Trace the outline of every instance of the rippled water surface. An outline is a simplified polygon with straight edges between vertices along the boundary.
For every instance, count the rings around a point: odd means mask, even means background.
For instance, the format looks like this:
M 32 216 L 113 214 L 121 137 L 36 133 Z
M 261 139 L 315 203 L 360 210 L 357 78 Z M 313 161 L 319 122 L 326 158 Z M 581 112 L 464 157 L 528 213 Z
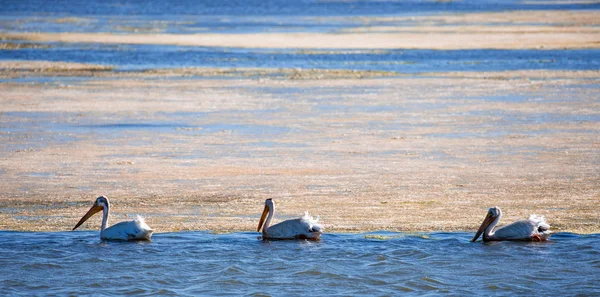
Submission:
M 554 295 L 600 294 L 600 235 L 555 234 L 550 241 L 543 243 L 505 242 L 485 244 L 481 242 L 469 243 L 472 234 L 461 233 L 406 234 L 385 232 L 365 234 L 325 234 L 320 242 L 290 241 L 265 242 L 258 240 L 258 233 L 214 234 L 203 232 L 192 232 L 155 234 L 152 242 L 100 242 L 97 232 L 80 232 L 40 233 L 0 232 L 0 295 L 70 294 L 139 295 L 153 294 L 176 295 L 361 295 L 366 296 L 411 293 L 417 295 L 447 293 L 455 295 L 473 294 L 528 295 L 550 292 Z
M 595 70 L 600 68 L 600 50 L 595 49 L 575 50 L 445 50 L 388 50 L 384 51 L 352 50 L 316 51 L 256 49 L 233 49 L 177 46 L 125 45 L 116 48 L 112 45 L 94 45 L 47 43 L 50 48 L 6 50 L 0 53 L 0 59 L 35 60 L 61 61 L 110 65 L 119 70 L 139 70 L 161 68 L 194 67 L 253 68 L 291 68 L 336 69 L 391 71 L 402 73 L 435 72 L 444 71 L 497 71 L 542 69 L 563 70 Z
M 483 0 L 443 1 L 417 0 L 380 0 L 376 1 L 350 0 L 337 1 L 307 0 L 288 1 L 284 0 L 238 0 L 228 1 L 212 0 L 196 1 L 184 0 L 175 2 L 154 0 L 146 1 L 133 1 L 125 2 L 118 0 L 96 1 L 72 0 L 21 1 L 17 0 L 5 0 L 0 8 L 0 13 L 18 15 L 33 15 L 44 16 L 49 14 L 60 15 L 104 16 L 109 15 L 130 16 L 148 16 L 168 18 L 183 15 L 220 16 L 224 15 L 237 16 L 289 16 L 372 15 L 402 13 L 449 12 L 497 11 L 512 10 L 569 9 L 597 9 L 600 5 L 594 1 L 531 1 L 509 0 L 501 1 Z

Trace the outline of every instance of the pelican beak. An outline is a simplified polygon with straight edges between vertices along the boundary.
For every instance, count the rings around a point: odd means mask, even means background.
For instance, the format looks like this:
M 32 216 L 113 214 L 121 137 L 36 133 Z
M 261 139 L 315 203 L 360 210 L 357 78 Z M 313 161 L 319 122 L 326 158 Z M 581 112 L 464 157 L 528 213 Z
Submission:
M 493 217 L 490 213 L 488 213 L 479 228 L 471 242 L 475 242 L 484 231 L 487 227 L 492 222 L 494 218 Z
M 103 210 L 103 206 L 102 206 L 95 204 L 89 209 L 89 210 L 80 220 L 72 230 L 74 230 L 76 229 L 87 220 L 96 213 Z
M 259 221 L 258 228 L 257 227 L 257 232 L 261 232 L 260 231 L 264 223 L 266 217 L 269 211 L 269 209 L 267 205 L 265 205 L 263 212 Z

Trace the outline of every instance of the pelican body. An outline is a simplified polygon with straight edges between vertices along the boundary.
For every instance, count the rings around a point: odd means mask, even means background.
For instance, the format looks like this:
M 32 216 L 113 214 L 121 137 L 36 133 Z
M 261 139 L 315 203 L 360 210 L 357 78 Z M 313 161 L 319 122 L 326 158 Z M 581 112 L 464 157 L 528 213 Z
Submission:
M 271 221 L 274 215 L 274 203 L 272 199 L 267 199 L 265 202 L 265 206 L 259 222 L 257 231 L 260 232 L 262 227 L 262 236 L 263 240 L 289 240 L 296 239 L 319 240 L 324 230 L 323 226 L 318 223 L 318 219 L 315 219 L 306 212 L 302 218 L 287 220 L 274 225 L 270 226 Z
M 502 215 L 501 209 L 497 207 L 493 207 L 489 209 L 485 218 L 471 242 L 475 242 L 483 232 L 483 242 L 494 241 L 543 241 L 547 240 L 551 233 L 544 217 L 540 216 L 532 215 L 527 220 L 521 220 L 494 230 Z
M 135 220 L 122 222 L 116 224 L 108 228 L 107 228 L 110 206 L 108 198 L 104 196 L 100 196 L 95 201 L 93 205 L 85 215 L 80 220 L 72 230 L 76 229 L 88 219 L 96 213 L 102 211 L 103 211 L 103 215 L 100 236 L 101 240 L 150 240 L 153 232 L 153 230 L 145 223 L 143 218 L 138 216 Z

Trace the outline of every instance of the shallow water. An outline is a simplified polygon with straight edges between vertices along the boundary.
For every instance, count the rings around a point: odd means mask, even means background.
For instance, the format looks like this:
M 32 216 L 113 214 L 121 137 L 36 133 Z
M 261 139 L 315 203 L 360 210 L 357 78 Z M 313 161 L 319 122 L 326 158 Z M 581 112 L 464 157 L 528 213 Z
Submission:
M 505 242 L 485 244 L 468 242 L 473 234 L 457 233 L 407 234 L 383 232 L 364 234 L 325 234 L 320 242 L 290 241 L 265 242 L 258 240 L 258 233 L 240 233 L 216 235 L 204 232 L 161 233 L 154 235 L 152 242 L 100 242 L 97 232 L 22 233 L 1 231 L 0 236 L 0 295 L 68 294 L 139 295 L 157 294 L 170 295 L 282 295 L 293 294 L 312 295 L 395 295 L 408 292 L 417 295 L 447 293 L 454 295 L 474 294 L 527 295 L 540 293 L 540 289 L 556 295 L 600 294 L 599 276 L 600 272 L 600 235 L 554 234 L 550 241 L 542 243 Z
M 254 49 L 239 49 L 150 45 L 122 45 L 117 48 L 113 45 L 95 44 L 71 44 L 49 43 L 49 48 L 35 48 L 0 51 L 0 60 L 34 60 L 61 61 L 107 65 L 114 66 L 118 70 L 143 70 L 161 68 L 196 67 L 223 68 L 292 68 L 315 69 L 336 69 L 390 71 L 403 73 L 458 71 L 499 71 L 543 69 L 552 70 L 595 70 L 600 68 L 600 49 L 572 50 L 427 50 L 347 50 L 317 51 Z
M 216 0 L 196 1 L 186 0 L 173 3 L 156 0 L 123 2 L 118 0 L 101 1 L 67 0 L 53 0 L 43 1 L 43 5 L 36 1 L 5 0 L 0 8 L 0 15 L 17 16 L 24 16 L 33 15 L 38 16 L 59 15 L 101 16 L 114 15 L 121 17 L 147 17 L 167 19 L 176 17 L 196 15 L 206 17 L 239 16 L 285 16 L 284 20 L 294 16 L 338 16 L 408 14 L 447 12 L 459 12 L 525 10 L 564 9 L 597 9 L 600 5 L 592 1 L 555 1 L 531 1 L 509 0 L 505 1 L 483 0 L 445 1 L 417 0 L 407 0 L 403 1 L 391 0 L 368 1 L 358 0 L 331 1 L 311 0 L 288 1 L 284 0 L 265 0 L 225 1 Z
M 364 26 L 414 26 L 416 21 L 409 18 L 388 19 L 376 17 L 393 17 L 431 15 L 443 13 L 486 12 L 533 10 L 599 10 L 599 3 L 577 3 L 565 4 L 560 1 L 469 1 L 317 1 L 313 0 L 291 1 L 280 0 L 262 1 L 181 1 L 176 4 L 155 0 L 151 1 L 123 3 L 119 1 L 86 1 L 79 4 L 72 1 L 52 0 L 40 5 L 35 1 L 4 1 L 0 9 L 0 32 L 78 32 L 83 33 L 106 32 L 121 34 L 140 33 L 192 34 L 197 33 L 300 32 L 317 32 L 338 33 Z M 224 48 L 158 45 L 35 43 L 11 40 L 10 43 L 26 43 L 25 48 L 0 50 L 0 60 L 42 60 L 89 63 L 115 66 L 117 70 L 131 70 L 184 67 L 341 69 L 393 71 L 403 73 L 456 71 L 501 71 L 543 69 L 554 70 L 595 70 L 600 68 L 600 49 L 566 50 L 407 50 L 403 49 L 387 50 L 296 50 Z M 445 22 L 435 22 L 433 26 L 447 26 Z M 366 25 L 364 17 L 372 17 Z

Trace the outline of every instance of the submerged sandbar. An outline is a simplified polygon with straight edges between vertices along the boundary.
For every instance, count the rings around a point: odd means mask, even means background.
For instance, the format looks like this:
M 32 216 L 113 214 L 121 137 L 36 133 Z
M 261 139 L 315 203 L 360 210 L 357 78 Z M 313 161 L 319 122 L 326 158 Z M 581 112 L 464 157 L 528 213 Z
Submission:
M 265 198 L 277 200 L 277 220 L 298 217 L 306 210 L 320 217 L 329 232 L 400 231 L 451 231 L 476 229 L 489 206 L 500 206 L 504 211 L 503 223 L 527 217 L 532 213 L 546 216 L 553 230 L 583 233 L 599 233 L 600 169 L 600 73 L 596 70 L 563 70 L 560 65 L 533 63 L 532 68 L 554 67 L 558 70 L 477 71 L 431 70 L 413 74 L 386 71 L 292 68 L 204 68 L 200 67 L 156 69 L 151 66 L 122 70 L 119 66 L 58 62 L 17 60 L 0 62 L 0 229 L 47 231 L 70 230 L 98 195 L 108 195 L 113 205 L 113 223 L 139 213 L 158 232 L 185 230 L 254 231 Z M 96 31 L 97 19 L 57 17 L 54 21 L 67 33 L 26 31 L 28 22 L 40 19 L 24 19 L 0 33 L 0 51 L 52 51 L 57 42 L 84 44 L 144 44 L 287 50 L 337 54 L 345 49 L 381 51 L 403 49 L 455 50 L 460 49 L 597 49 L 600 45 L 599 19 L 596 11 L 553 11 L 549 10 L 380 17 L 341 17 L 350 25 L 332 30 L 298 28 L 297 32 L 215 32 L 201 28 L 184 35 L 183 24 L 139 21 L 140 31 L 114 18 L 115 31 Z M 336 23 L 335 17 L 309 17 L 315 23 Z M 98 216 L 83 227 L 98 228 Z M 69 32 L 69 26 L 78 26 L 78 33 Z M 587 69 L 578 64 L 571 69 Z
M 141 213 L 157 232 L 187 230 L 242 231 L 254 230 L 265 198 L 276 199 L 278 220 L 299 216 L 306 210 L 319 217 L 330 232 L 353 232 L 377 230 L 406 231 L 441 231 L 472 230 L 478 226 L 488 207 L 498 205 L 504 210 L 504 222 L 527 217 L 531 213 L 545 215 L 555 231 L 600 233 L 597 217 L 600 181 L 598 71 L 542 71 L 494 72 L 385 77 L 297 79 L 286 77 L 254 79 L 245 76 L 205 79 L 166 78 L 162 73 L 145 73 L 143 77 L 58 78 L 42 84 L 9 79 L 0 84 L 0 142 L 3 153 L 0 159 L 0 229 L 48 231 L 70 230 L 98 195 L 108 195 L 113 205 L 113 222 Z M 97 228 L 99 218 L 93 218 L 86 227 Z
M 229 32 L 225 34 L 214 32 L 179 34 L 161 32 L 162 24 L 157 28 L 152 28 L 152 23 L 146 24 L 143 30 L 122 33 L 106 32 L 13 32 L 9 31 L 0 33 L 0 40 L 23 40 L 41 42 L 132 44 L 151 44 L 214 47 L 287 49 L 423 49 L 449 50 L 472 49 L 579 49 L 600 47 L 600 22 L 596 11 L 578 11 L 542 10 L 540 11 L 518 11 L 469 13 L 382 17 L 367 16 L 351 17 L 307 17 L 308 22 L 320 23 L 343 22 L 348 23 L 348 27 L 329 31 L 305 32 L 301 28 L 296 32 Z M 154 33 L 143 33 L 149 30 Z

